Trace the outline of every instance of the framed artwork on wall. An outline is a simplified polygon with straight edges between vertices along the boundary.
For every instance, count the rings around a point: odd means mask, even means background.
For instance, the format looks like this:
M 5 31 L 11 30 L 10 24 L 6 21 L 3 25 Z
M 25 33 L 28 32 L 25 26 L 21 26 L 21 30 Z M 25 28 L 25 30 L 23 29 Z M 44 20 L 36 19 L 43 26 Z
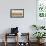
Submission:
M 24 9 L 10 9 L 10 17 L 13 18 L 24 18 Z
M 37 14 L 39 17 L 40 18 L 46 18 L 46 0 L 37 0 Z
M 37 9 L 36 21 L 36 24 L 39 25 L 44 25 L 42 26 L 46 25 L 46 0 L 37 0 L 37 5 L 36 3 L 37 7 L 36 5 Z

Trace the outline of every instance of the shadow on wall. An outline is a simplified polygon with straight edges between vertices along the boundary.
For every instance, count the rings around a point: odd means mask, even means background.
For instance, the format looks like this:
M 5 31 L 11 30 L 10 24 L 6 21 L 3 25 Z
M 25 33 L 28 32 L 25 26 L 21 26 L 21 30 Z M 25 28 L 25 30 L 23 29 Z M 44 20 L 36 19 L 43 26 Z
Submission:
M 32 25 L 29 26 L 30 31 L 29 34 L 31 42 L 36 42 L 37 39 L 33 36 L 33 33 L 37 31 L 33 28 L 32 29 Z
M 11 32 L 11 28 L 8 28 L 7 30 L 6 28 L 2 34 L 9 33 Z

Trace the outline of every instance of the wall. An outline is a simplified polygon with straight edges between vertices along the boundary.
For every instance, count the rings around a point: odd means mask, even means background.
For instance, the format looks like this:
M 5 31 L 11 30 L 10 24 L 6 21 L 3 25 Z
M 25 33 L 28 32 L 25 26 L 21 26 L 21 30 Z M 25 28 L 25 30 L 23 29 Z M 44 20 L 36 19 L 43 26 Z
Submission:
M 10 32 L 10 30 L 6 30 L 12 27 L 17 27 L 15 26 L 19 27 L 19 32 L 30 32 L 30 35 L 32 35 L 32 31 L 30 27 L 32 24 L 36 24 L 36 0 L 0 0 L 0 34 L 2 34 L 6 32 Z M 24 9 L 24 18 L 10 18 L 10 9 L 18 9 L 16 8 L 20 9 L 18 8 L 22 9 L 20 8 Z

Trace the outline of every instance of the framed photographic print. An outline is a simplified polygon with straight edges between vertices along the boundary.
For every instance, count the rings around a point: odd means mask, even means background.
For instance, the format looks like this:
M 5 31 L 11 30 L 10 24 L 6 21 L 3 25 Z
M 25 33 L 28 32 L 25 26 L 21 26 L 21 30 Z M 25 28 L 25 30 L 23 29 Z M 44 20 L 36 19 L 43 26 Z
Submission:
M 24 18 L 24 9 L 10 9 L 10 17 L 13 18 Z

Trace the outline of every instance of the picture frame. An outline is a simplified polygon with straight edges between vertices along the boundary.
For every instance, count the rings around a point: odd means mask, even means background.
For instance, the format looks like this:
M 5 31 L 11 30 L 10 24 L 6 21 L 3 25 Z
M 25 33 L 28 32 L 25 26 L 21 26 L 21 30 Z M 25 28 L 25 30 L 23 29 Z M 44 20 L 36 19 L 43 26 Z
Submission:
M 41 19 L 46 18 L 46 3 L 45 5 L 46 1 L 46 0 L 38 0 L 36 1 L 37 5 L 36 3 L 36 8 L 37 12 L 36 13 L 38 14 L 36 14 L 40 20 Z
M 10 9 L 10 17 L 13 18 L 24 18 L 24 9 Z
M 45 5 L 46 1 L 46 0 L 37 0 L 36 3 L 36 24 L 39 25 L 44 25 L 42 26 L 46 25 L 45 22 L 46 24 L 46 3 Z M 43 4 L 43 2 L 44 2 L 44 3 Z

